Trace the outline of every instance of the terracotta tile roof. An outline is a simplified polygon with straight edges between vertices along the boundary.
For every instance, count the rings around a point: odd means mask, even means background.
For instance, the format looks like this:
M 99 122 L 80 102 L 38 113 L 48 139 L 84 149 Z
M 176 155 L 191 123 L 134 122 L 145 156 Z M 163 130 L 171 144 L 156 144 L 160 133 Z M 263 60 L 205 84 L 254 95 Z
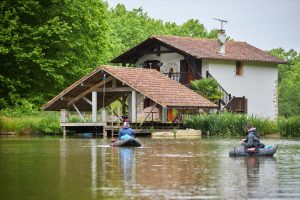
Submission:
M 103 70 L 109 73 L 126 84 L 149 98 L 161 105 L 165 107 L 217 107 L 217 105 L 198 94 L 192 90 L 177 82 L 171 79 L 154 69 L 137 68 L 123 67 L 119 67 L 103 66 Z
M 154 36 L 152 37 L 174 47 L 191 55 L 198 58 L 215 59 L 220 60 L 251 61 L 279 63 L 286 63 L 286 62 L 265 52 L 265 51 L 259 49 L 245 42 L 231 41 L 225 41 L 225 55 L 221 55 L 217 53 L 217 40 L 207 39 L 194 38 L 190 37 L 170 36 Z
M 217 51 L 217 40 L 213 39 L 205 39 L 188 37 L 174 36 L 154 36 L 151 37 L 112 60 L 113 63 L 123 62 L 132 63 L 132 58 L 137 58 L 142 56 L 142 50 L 150 47 L 154 48 L 156 46 L 153 44 L 158 42 L 163 45 L 170 48 L 177 50 L 179 53 L 192 56 L 199 59 L 222 60 L 239 61 L 262 62 L 283 64 L 287 64 L 287 62 L 271 55 L 262 50 L 255 47 L 245 42 L 231 41 L 225 41 L 225 55 L 220 55 Z
M 102 80 L 103 74 L 109 74 L 130 87 L 164 107 L 168 107 L 188 109 L 201 108 L 217 108 L 217 105 L 208 100 L 200 95 L 179 83 L 173 80 L 153 69 L 152 69 L 121 67 L 105 66 L 101 66 L 93 71 L 89 74 L 83 77 L 64 90 L 58 95 L 48 102 L 43 108 L 43 110 L 58 110 L 67 108 L 68 99 L 75 97 L 89 88 L 82 87 L 83 83 L 91 84 L 91 83 L 95 84 Z M 81 110 L 89 110 L 91 109 L 89 104 L 83 100 L 79 100 L 75 105 Z M 97 104 L 102 105 L 100 101 Z M 100 100 L 103 98 L 97 98 Z M 73 109 L 71 106 L 69 109 Z

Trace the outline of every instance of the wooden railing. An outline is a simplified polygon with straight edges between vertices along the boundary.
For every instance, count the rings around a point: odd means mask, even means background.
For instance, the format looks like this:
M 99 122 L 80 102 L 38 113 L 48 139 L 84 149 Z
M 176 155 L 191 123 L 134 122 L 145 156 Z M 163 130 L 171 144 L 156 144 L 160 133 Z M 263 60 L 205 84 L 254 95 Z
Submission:
M 234 97 L 221 109 L 223 110 L 227 110 L 231 112 L 242 113 L 247 113 L 247 98 L 243 97 Z
M 197 73 L 183 72 L 179 72 L 181 73 L 163 73 L 163 74 L 176 81 L 184 85 L 185 85 L 189 84 L 191 80 L 200 79 L 202 79 L 203 78 L 201 74 L 199 72 Z
M 218 85 L 218 89 L 221 93 L 221 98 L 219 103 L 219 107 L 221 107 L 221 104 L 225 105 L 229 103 L 231 100 L 232 99 L 231 94 L 229 94 L 217 81 Z M 207 70 L 206 73 L 206 78 L 210 78 L 216 80 Z

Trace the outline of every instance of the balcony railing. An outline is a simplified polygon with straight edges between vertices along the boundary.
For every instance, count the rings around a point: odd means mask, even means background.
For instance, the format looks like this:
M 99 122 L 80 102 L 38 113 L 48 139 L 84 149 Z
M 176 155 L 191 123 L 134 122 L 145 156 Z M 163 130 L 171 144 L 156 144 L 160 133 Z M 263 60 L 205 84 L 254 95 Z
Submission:
M 181 72 L 179 73 L 163 73 L 163 74 L 176 81 L 184 85 L 185 85 L 189 84 L 191 80 L 200 79 L 202 79 L 202 77 L 200 73 Z

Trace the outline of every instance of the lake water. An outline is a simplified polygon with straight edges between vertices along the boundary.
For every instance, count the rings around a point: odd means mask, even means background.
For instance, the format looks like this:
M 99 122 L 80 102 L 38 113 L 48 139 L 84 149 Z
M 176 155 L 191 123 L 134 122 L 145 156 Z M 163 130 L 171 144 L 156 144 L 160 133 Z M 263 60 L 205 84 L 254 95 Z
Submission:
M 61 199 L 65 200 L 112 199 L 262 199 L 300 199 L 300 139 L 262 139 L 262 142 L 268 145 L 278 144 L 279 148 L 274 157 L 246 157 L 232 158 L 228 156 L 228 152 L 234 145 L 239 146 L 239 138 L 231 139 L 216 138 L 180 139 L 161 139 L 139 138 L 144 145 L 140 148 L 112 148 L 108 146 L 109 140 L 101 139 L 84 139 L 72 138 L 62 139 L 58 137 L 8 137 L 0 136 L 0 199 L 7 200 L 13 199 L 32 200 L 36 199 L 51 200 Z

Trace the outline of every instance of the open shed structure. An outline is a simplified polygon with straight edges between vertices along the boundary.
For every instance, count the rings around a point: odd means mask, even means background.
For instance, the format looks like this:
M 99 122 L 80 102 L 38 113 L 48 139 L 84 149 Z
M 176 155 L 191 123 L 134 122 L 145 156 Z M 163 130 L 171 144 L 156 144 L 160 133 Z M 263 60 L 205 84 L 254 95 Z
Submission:
M 64 90 L 58 95 L 48 102 L 43 108 L 43 110 L 54 111 L 61 111 L 61 125 L 65 133 L 67 127 L 97 127 L 99 133 L 105 133 L 105 130 L 111 130 L 113 125 L 106 119 L 100 119 L 98 110 L 109 107 L 112 102 L 119 101 L 122 103 L 122 116 L 128 110 L 129 121 L 139 127 L 142 127 L 144 123 L 155 109 L 159 109 L 159 119 L 161 124 L 168 123 L 168 110 L 176 109 L 178 112 L 205 109 L 212 109 L 217 108 L 217 105 L 181 84 L 173 80 L 153 69 L 122 67 L 106 66 L 102 66 L 97 68 L 89 74 L 83 77 Z M 137 108 L 139 104 L 143 103 L 147 98 L 151 104 L 146 116 L 142 119 L 137 118 L 138 112 Z M 83 123 L 71 123 L 68 119 L 69 111 L 76 111 L 82 119 Z M 91 112 L 91 120 L 86 119 L 82 112 Z

